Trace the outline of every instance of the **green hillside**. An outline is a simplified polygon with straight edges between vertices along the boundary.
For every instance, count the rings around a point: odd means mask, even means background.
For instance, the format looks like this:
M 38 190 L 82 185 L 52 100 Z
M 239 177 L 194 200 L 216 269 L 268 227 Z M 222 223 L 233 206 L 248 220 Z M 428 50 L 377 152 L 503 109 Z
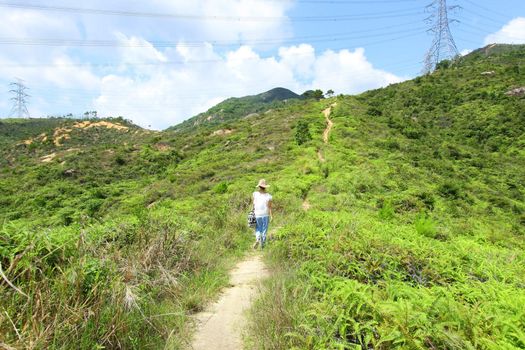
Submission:
M 525 101 L 524 97 L 505 95 L 512 88 L 525 85 L 525 46 L 500 48 L 498 53 L 487 55 L 476 52 L 451 67 L 445 62 L 431 75 L 360 95 L 324 102 L 319 111 L 329 103 L 338 102 L 333 113 L 334 130 L 327 145 L 322 145 L 318 138 L 305 147 L 289 170 L 287 183 L 300 185 L 300 195 L 311 209 L 296 211 L 287 217 L 276 236 L 269 255 L 276 272 L 253 313 L 253 348 L 266 349 L 520 349 L 525 347 L 524 289 L 525 179 Z M 317 149 L 324 154 L 325 163 L 315 158 Z M 286 180 L 281 172 L 275 179 L 279 185 Z M 309 120 L 314 124 L 320 119 L 319 115 Z
M 275 103 L 267 112 L 246 117 L 242 101 L 231 100 L 232 109 L 244 112 L 210 123 L 159 132 L 146 131 L 121 120 L 100 120 L 114 125 L 97 124 L 90 127 L 77 121 L 2 121 L 0 143 L 0 260 L 3 276 L 0 283 L 0 342 L 16 348 L 76 349 L 110 348 L 175 349 L 187 346 L 189 315 L 200 310 L 228 281 L 226 271 L 253 241 L 245 222 L 252 189 L 260 177 L 270 182 L 275 208 L 272 239 L 265 254 L 273 272 L 251 314 L 251 329 L 247 349 L 516 349 L 525 348 L 525 240 L 525 97 L 505 93 L 524 84 L 525 46 L 497 46 L 473 52 L 454 65 L 443 62 L 435 73 L 357 96 Z M 321 139 L 327 123 L 322 112 L 329 107 L 334 125 L 326 143 Z
M 206 111 L 179 124 L 168 129 L 168 130 L 190 130 L 197 127 L 212 127 L 225 122 L 235 122 L 242 117 L 252 116 L 280 107 L 302 98 L 302 97 L 287 89 L 283 88 L 275 88 L 266 92 L 256 95 L 237 98 L 229 98 Z
M 60 125 L 65 120 L 58 118 L 43 118 L 39 119 L 33 119 L 31 123 L 27 123 L 27 120 L 23 119 L 0 119 L 0 144 L 4 147 L 14 142 L 29 138 L 35 135 L 49 130 Z

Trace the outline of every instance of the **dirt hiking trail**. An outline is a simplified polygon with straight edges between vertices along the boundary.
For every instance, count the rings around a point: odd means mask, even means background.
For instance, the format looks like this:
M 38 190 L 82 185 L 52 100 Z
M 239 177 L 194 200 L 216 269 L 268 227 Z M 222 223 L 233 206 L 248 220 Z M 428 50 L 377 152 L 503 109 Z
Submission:
M 329 140 L 329 135 L 334 125 L 333 121 L 330 119 L 331 111 L 332 113 L 332 108 L 336 106 L 337 104 L 338 103 L 334 103 L 329 107 L 327 108 L 322 112 L 326 120 L 327 125 L 323 133 L 322 137 L 325 144 L 328 144 Z M 326 161 L 320 148 L 319 150 L 318 148 L 317 153 L 319 161 L 323 163 Z
M 243 346 L 242 336 L 244 329 L 247 324 L 245 311 L 250 308 L 252 302 L 258 291 L 259 284 L 269 273 L 259 253 L 253 253 L 248 256 L 233 269 L 230 274 L 230 287 L 224 290 L 218 301 L 208 307 L 202 312 L 198 313 L 195 317 L 197 328 L 190 349 L 199 350 L 241 350 Z
M 336 106 L 336 103 L 333 103 L 330 107 L 326 108 L 323 112 L 323 114 L 325 117 L 327 124 L 327 126 L 323 133 L 323 140 L 325 144 L 327 144 L 329 140 L 329 135 L 331 130 L 333 126 L 333 123 L 331 119 L 330 120 L 330 116 L 332 109 L 332 108 Z

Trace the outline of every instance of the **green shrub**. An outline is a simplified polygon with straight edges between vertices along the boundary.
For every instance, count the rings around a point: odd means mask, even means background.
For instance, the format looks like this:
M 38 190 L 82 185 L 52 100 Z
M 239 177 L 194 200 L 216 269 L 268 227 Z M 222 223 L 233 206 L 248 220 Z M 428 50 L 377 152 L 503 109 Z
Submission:
M 115 159 L 115 163 L 118 165 L 124 165 L 126 162 L 125 158 L 121 155 L 118 155 Z
M 222 182 L 218 184 L 213 188 L 213 189 L 215 193 L 219 194 L 223 194 L 227 192 L 228 190 L 228 185 L 226 182 Z
M 378 214 L 380 219 L 384 220 L 388 220 L 392 219 L 395 215 L 395 212 L 394 207 L 391 201 L 389 200 L 385 200 L 387 201 L 382 201 L 380 204 L 380 209 Z
M 415 223 L 414 221 L 415 228 L 418 234 L 428 237 L 432 238 L 436 238 L 437 232 L 436 224 L 430 217 L 423 213 L 420 213 L 416 218 Z
M 382 116 L 383 112 L 378 108 L 374 106 L 370 106 L 372 107 L 369 107 L 366 113 L 367 113 L 367 115 L 375 117 L 380 116 Z
M 312 138 L 309 128 L 309 124 L 307 121 L 303 120 L 299 120 L 295 128 L 295 138 L 297 145 L 301 145 L 311 140 Z
M 450 181 L 446 181 L 439 185 L 438 190 L 438 191 L 442 196 L 452 198 L 452 199 L 456 199 L 460 198 L 461 194 L 461 187 L 455 182 Z
M 429 210 L 433 210 L 434 208 L 435 203 L 435 199 L 433 195 L 431 193 L 427 192 L 420 192 L 422 193 L 418 193 L 417 196 L 422 202 L 424 204 L 425 208 Z

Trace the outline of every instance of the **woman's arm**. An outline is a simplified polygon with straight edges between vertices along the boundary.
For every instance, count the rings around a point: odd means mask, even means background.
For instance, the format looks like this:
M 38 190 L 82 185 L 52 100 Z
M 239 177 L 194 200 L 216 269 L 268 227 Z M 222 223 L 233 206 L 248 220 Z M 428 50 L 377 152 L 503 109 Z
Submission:
M 268 206 L 270 218 L 270 220 L 273 220 L 272 211 L 272 200 L 269 200 L 268 202 Z

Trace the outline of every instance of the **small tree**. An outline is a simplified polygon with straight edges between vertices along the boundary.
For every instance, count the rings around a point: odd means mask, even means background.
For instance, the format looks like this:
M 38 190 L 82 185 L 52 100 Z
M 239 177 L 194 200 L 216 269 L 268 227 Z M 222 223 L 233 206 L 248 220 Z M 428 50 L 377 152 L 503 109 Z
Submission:
M 334 95 L 334 91 L 331 89 L 330 89 L 326 92 L 326 96 L 329 98 L 333 96 Z
M 316 89 L 318 90 L 309 90 L 305 91 L 302 95 L 303 98 L 308 99 L 314 99 L 319 100 L 324 98 L 324 95 L 322 90 Z
M 297 123 L 295 133 L 295 138 L 298 145 L 301 145 L 311 140 L 312 138 L 311 133 L 310 135 L 309 125 L 306 121 L 302 120 L 301 120 Z
M 450 68 L 452 65 L 453 61 L 446 59 L 441 61 L 436 65 L 436 70 L 441 70 Z

